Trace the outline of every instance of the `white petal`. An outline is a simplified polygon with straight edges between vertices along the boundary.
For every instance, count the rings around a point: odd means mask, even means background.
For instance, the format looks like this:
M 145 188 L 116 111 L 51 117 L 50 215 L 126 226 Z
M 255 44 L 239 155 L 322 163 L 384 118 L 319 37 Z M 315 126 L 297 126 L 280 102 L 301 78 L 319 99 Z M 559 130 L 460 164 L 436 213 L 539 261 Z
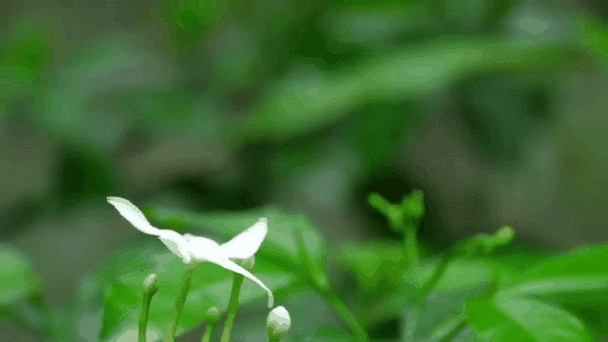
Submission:
M 158 235 L 161 242 L 167 246 L 171 252 L 181 258 L 186 265 L 192 262 L 192 252 L 190 248 L 190 245 L 186 239 L 181 235 L 174 231 L 170 230 L 158 230 Z
M 136 228 L 146 234 L 158 236 L 160 231 L 159 229 L 152 226 L 145 217 L 143 213 L 134 205 L 129 201 L 123 198 L 117 197 L 107 197 L 107 201 L 115 207 L 122 216 L 126 219 Z
M 208 262 L 214 263 L 226 269 L 244 276 L 255 282 L 267 292 L 269 297 L 268 302 L 269 308 L 273 306 L 274 298 L 272 293 L 261 281 L 246 270 L 229 259 L 223 252 L 222 246 L 220 246 L 214 241 L 207 238 L 189 235 L 190 248 L 196 261 L 203 262 L 207 261 Z
M 184 237 L 189 243 L 189 248 L 192 252 L 193 258 L 200 262 L 205 262 L 211 260 L 209 258 L 214 256 L 223 258 L 227 258 L 221 250 L 219 245 L 214 241 L 210 239 L 204 237 L 200 237 L 188 234 L 185 234 Z
M 222 251 L 230 258 L 237 259 L 246 259 L 254 255 L 258 250 L 265 237 L 268 232 L 267 218 L 262 218 L 252 226 L 241 233 L 226 243 L 222 244 L 221 247 Z
M 265 290 L 268 294 L 268 307 L 270 308 L 273 306 L 274 298 L 272 293 L 270 289 L 265 286 L 259 279 L 243 268 L 227 258 L 223 258 L 216 255 L 214 255 L 207 258 L 208 261 L 216 264 L 226 269 L 231 271 L 242 275 L 248 278 L 253 281 Z

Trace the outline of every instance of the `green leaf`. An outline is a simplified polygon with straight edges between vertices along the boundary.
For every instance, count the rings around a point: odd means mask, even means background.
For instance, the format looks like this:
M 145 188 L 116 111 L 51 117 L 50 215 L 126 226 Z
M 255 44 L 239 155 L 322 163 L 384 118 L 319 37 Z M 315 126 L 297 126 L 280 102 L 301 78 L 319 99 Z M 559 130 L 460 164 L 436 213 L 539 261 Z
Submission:
M 580 320 L 563 310 L 558 308 L 532 299 L 503 298 L 494 300 L 480 299 L 470 301 L 466 307 L 466 316 L 473 329 L 482 340 L 496 342 L 518 341 L 525 342 L 562 342 L 592 341 L 585 327 Z
M 35 274 L 32 266 L 26 256 L 15 248 L 7 244 L 0 243 L 0 279 L 3 279 L 0 283 L 0 307 L 4 307 L 13 303 L 24 300 L 31 296 L 40 294 L 42 288 L 40 280 Z
M 363 293 L 373 298 L 388 292 L 394 292 L 400 285 L 403 272 L 403 248 L 401 243 L 393 240 L 377 240 L 358 243 L 347 243 L 343 244 L 333 253 L 335 258 L 339 264 L 345 267 L 355 275 L 359 287 Z
M 427 297 L 424 310 L 432 310 L 428 312 L 423 312 L 425 325 L 422 329 L 430 330 L 434 328 L 439 320 L 446 319 L 448 313 L 453 315 L 458 314 L 467 298 L 481 292 L 485 286 L 493 278 L 496 265 L 489 259 L 470 259 L 468 260 L 455 260 L 450 263 L 445 273 Z M 415 268 L 404 276 L 402 285 L 392 292 L 379 297 L 364 311 L 365 317 L 364 321 L 368 324 L 372 325 L 401 316 L 412 294 L 430 278 L 438 264 L 437 260 L 433 260 Z M 449 311 L 443 305 L 453 305 Z
M 146 210 L 146 214 L 152 219 L 159 222 L 165 227 L 169 225 L 176 230 L 197 227 L 201 235 L 213 234 L 223 241 L 227 241 L 241 232 L 262 217 L 266 217 L 268 221 L 269 232 L 260 249 L 256 254 L 256 258 L 260 256 L 271 258 L 277 264 L 290 269 L 299 264 L 296 234 L 298 230 L 301 230 L 308 254 L 316 263 L 321 263 L 326 248 L 323 237 L 315 226 L 303 214 L 296 214 L 286 213 L 275 207 L 270 206 L 246 211 L 200 214 L 178 210 L 155 208 Z
M 252 140 L 282 140 L 296 136 L 301 136 L 338 121 L 351 113 L 364 103 L 375 100 L 384 102 L 423 98 L 430 96 L 458 79 L 489 73 L 536 73 L 544 71 L 556 71 L 578 64 L 588 59 L 582 46 L 571 44 L 528 44 L 505 40 L 464 38 L 447 37 L 440 39 L 434 39 L 418 45 L 409 46 L 391 55 L 376 56 L 348 73 L 326 73 L 313 68 L 296 72 L 266 87 L 261 94 L 258 103 L 254 106 L 241 127 L 244 138 Z
M 576 304 L 589 304 L 608 303 L 608 253 L 608 245 L 597 245 L 574 250 L 563 255 L 552 257 L 533 268 L 516 277 L 512 286 L 499 292 L 498 296 L 506 297 L 515 296 L 534 296 L 561 303 Z
M 169 314 L 172 310 L 182 276 L 185 270 L 185 266 L 182 261 L 172 254 L 159 242 L 144 247 L 122 252 L 110 260 L 98 273 L 100 283 L 112 284 L 106 287 L 103 305 L 104 311 L 100 336 L 102 340 L 113 340 L 136 329 L 143 295 L 142 286 L 144 278 L 151 273 L 156 273 L 160 279 L 160 289 L 152 299 L 148 328 L 161 337 L 169 321 Z M 211 263 L 202 263 L 195 271 L 190 291 L 180 321 L 178 334 L 182 334 L 198 325 L 209 308 L 213 306 L 220 308 L 227 308 L 233 277 L 233 273 Z M 261 257 L 257 259 L 252 273 L 262 280 L 269 288 L 275 292 L 296 284 L 297 277 L 285 271 L 265 258 Z M 245 304 L 255 301 L 265 302 L 267 294 L 254 283 L 246 280 L 241 288 L 240 303 Z
M 33 267 L 27 257 L 14 247 L 8 244 L 0 243 L 0 319 L 7 318 L 12 320 L 26 329 L 37 333 L 39 337 L 43 334 L 50 334 L 48 313 L 44 305 L 42 297 L 42 282 L 35 273 Z

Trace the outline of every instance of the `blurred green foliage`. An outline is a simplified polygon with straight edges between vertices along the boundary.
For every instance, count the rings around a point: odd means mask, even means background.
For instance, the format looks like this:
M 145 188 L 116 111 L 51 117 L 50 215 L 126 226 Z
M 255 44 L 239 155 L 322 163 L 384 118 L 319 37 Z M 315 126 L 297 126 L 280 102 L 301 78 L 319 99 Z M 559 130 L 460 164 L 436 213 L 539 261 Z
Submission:
M 192 212 L 149 206 L 148 214 L 170 230 L 196 229 L 224 240 L 243 230 L 245 223 L 267 215 L 272 227 L 253 272 L 280 294 L 306 283 L 313 288 L 328 280 L 323 275 L 326 255 L 355 277 L 355 313 L 375 338 L 401 339 L 409 318 L 420 322 L 409 336 L 421 340 L 439 340 L 465 317 L 471 324 L 455 340 L 465 340 L 476 334 L 486 340 L 559 341 L 564 335 L 581 342 L 608 334 L 607 287 L 606 246 L 593 246 L 555 257 L 509 249 L 494 257 L 454 258 L 421 306 L 408 311 L 408 301 L 442 264 L 437 249 L 420 249 L 421 263 L 410 270 L 404 266 L 404 242 L 385 236 L 362 243 L 349 242 L 330 249 L 323 236 L 305 216 L 287 214 L 273 206 L 253 209 L 282 195 L 290 200 L 298 195 L 294 187 L 307 187 L 305 170 L 333 160 L 333 150 L 348 151 L 357 157 L 338 172 L 347 186 L 360 185 L 344 192 L 361 198 L 375 190 L 372 178 L 388 179 L 398 157 L 424 119 L 433 123 L 432 106 L 451 105 L 484 158 L 509 167 L 521 157 L 521 140 L 552 118 L 558 98 L 554 84 L 566 75 L 604 70 L 608 51 L 608 31 L 605 20 L 578 9 L 558 14 L 525 1 L 503 0 L 319 1 L 208 1 L 166 0 L 123 3 L 111 1 L 90 3 L 92 9 L 55 2 L 16 10 L 3 18 L 3 33 L 0 37 L 0 132 L 7 141 L 0 146 L 18 156 L 7 163 L 18 177 L 33 165 L 17 165 L 40 146 L 22 139 L 20 126 L 31 128 L 42 141 L 41 174 L 52 174 L 48 185 L 40 177 L 26 182 L 42 189 L 33 194 L 21 192 L 22 184 L 7 177 L 3 187 L 7 190 L 0 208 L 11 225 L 1 235 L 29 234 L 33 215 L 49 215 L 116 192 L 189 204 Z M 136 324 L 141 280 L 152 271 L 161 275 L 161 290 L 152 303 L 151 327 L 162 333 L 182 264 L 152 245 L 136 246 L 109 256 L 81 280 L 77 299 L 52 315 L 44 304 L 41 283 L 27 257 L 6 243 L 0 249 L 0 315 L 57 340 L 104 338 L 110 340 Z M 208 306 L 225 304 L 230 273 L 211 267 L 199 272 L 184 320 L 184 331 L 194 329 Z M 415 231 L 426 206 L 414 196 L 403 201 L 394 223 L 408 216 Z M 332 329 L 302 332 L 301 340 L 328 341 L 352 340 L 348 332 Z M 482 235 L 457 245 L 467 249 L 492 249 L 508 241 Z M 400 176 L 399 183 L 385 185 L 387 198 L 397 198 L 414 186 Z M 242 303 L 254 302 L 264 294 L 255 287 L 243 287 Z M 27 219 L 12 219 L 11 212 L 30 205 L 36 208 Z M 481 297 L 485 288 L 494 281 L 500 284 L 495 298 Z M 235 211 L 199 214 L 207 209 L 229 209 Z

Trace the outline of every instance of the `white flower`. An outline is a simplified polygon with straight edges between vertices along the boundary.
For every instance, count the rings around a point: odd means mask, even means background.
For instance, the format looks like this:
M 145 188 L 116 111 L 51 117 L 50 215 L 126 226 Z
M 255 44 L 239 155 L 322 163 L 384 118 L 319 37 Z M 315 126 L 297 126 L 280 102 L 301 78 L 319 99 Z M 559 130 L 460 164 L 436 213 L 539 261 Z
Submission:
M 273 306 L 273 294 L 259 279 L 230 259 L 242 260 L 253 256 L 258 250 L 268 231 L 266 218 L 262 218 L 252 226 L 241 233 L 226 243 L 220 245 L 214 241 L 207 238 L 195 236 L 189 234 L 181 235 L 175 231 L 159 229 L 151 225 L 140 210 L 128 200 L 117 197 L 107 197 L 107 201 L 115 207 L 123 217 L 129 221 L 133 226 L 142 232 L 151 235 L 156 236 L 168 247 L 171 252 L 181 258 L 186 265 L 196 262 L 211 262 L 233 272 L 243 275 L 256 283 L 268 293 L 268 304 L 269 308 Z

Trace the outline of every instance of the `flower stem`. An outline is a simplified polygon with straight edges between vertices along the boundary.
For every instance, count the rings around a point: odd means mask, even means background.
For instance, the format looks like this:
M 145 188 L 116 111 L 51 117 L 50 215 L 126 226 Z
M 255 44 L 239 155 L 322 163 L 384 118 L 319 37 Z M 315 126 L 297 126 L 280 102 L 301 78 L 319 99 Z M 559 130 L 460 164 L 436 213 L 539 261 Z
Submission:
M 278 336 L 274 336 L 270 334 L 269 337 L 269 342 L 281 342 L 282 338 Z
M 152 298 L 156 293 L 158 291 L 160 282 L 158 276 L 155 274 L 150 274 L 145 278 L 142 286 L 143 292 L 143 296 L 142 307 L 139 320 L 139 325 L 138 342 L 146 342 L 147 326 L 148 322 L 150 305 Z
M 417 236 L 417 231 L 418 225 L 412 222 L 411 224 L 402 224 L 403 228 L 404 236 L 404 240 L 403 244 L 406 270 L 409 269 L 418 263 L 419 259 L 418 245 Z
M 421 300 L 438 284 L 448 267 L 453 258 L 451 253 L 445 253 L 441 258 L 437 267 L 436 267 L 434 272 L 431 276 L 423 285 L 423 286 L 416 291 L 409 301 L 411 305 L 415 304 Z
M 321 291 L 318 290 L 326 301 L 330 304 L 334 312 L 342 321 L 346 326 L 355 336 L 357 341 L 368 341 L 369 338 L 366 332 L 356 319 L 354 315 L 350 310 L 334 291 L 330 289 L 329 290 Z
M 448 342 L 450 341 L 454 338 L 467 326 L 467 322 L 465 319 L 461 319 L 456 326 L 449 331 L 440 341 L 441 342 Z
M 204 331 L 201 341 L 202 342 L 210 342 L 211 340 L 212 334 L 215 327 L 215 325 L 209 324 L 207 324 Z
M 144 293 L 143 303 L 139 320 L 139 329 L 138 342 L 146 342 L 146 336 L 148 320 L 150 304 L 151 303 L 152 295 Z
M 191 284 L 193 273 L 196 268 L 197 264 L 188 265 L 184 274 L 180 288 L 175 303 L 174 309 L 171 315 L 171 320 L 167 327 L 167 330 L 163 339 L 163 342 L 174 342 L 177 331 L 179 318 L 183 309 Z
M 219 321 L 221 314 L 219 310 L 215 307 L 211 307 L 207 312 L 203 320 L 205 323 L 205 330 L 201 340 L 201 342 L 210 342 L 214 329 Z
M 234 276 L 233 284 L 230 296 L 228 308 L 226 313 L 226 317 L 222 334 L 221 338 L 221 342 L 230 342 L 231 340 L 232 331 L 234 324 L 238 308 L 239 302 L 240 289 L 244 279 L 244 275 L 236 274 Z

